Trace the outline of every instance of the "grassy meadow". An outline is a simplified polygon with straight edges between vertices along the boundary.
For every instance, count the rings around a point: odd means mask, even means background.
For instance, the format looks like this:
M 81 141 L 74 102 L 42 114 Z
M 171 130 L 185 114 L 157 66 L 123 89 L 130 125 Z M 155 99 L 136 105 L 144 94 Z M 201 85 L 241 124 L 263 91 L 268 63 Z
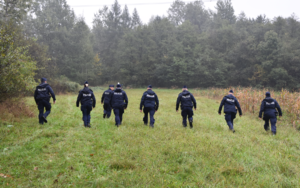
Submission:
M 263 122 L 257 118 L 257 114 L 247 114 L 235 120 L 235 134 L 229 131 L 223 115 L 218 115 L 219 101 L 197 96 L 197 111 L 194 111 L 194 129 L 183 129 L 180 112 L 176 113 L 175 108 L 176 99 L 180 90 L 154 89 L 160 99 L 160 107 L 155 116 L 155 129 L 143 125 L 143 114 L 139 112 L 139 105 L 144 89 L 132 89 L 126 90 L 129 100 L 129 105 L 124 115 L 123 125 L 118 128 L 114 125 L 114 115 L 109 119 L 102 119 L 103 109 L 100 101 L 103 90 L 97 88 L 95 92 L 97 101 L 96 107 L 92 112 L 91 129 L 83 127 L 81 110 L 75 106 L 77 95 L 57 95 L 57 103 L 52 106 L 52 111 L 48 119 L 48 124 L 39 125 L 37 117 L 38 111 L 34 104 L 34 98 L 25 99 L 34 113 L 34 118 L 25 117 L 15 118 L 7 114 L 2 114 L 0 122 L 0 187 L 7 187 L 300 187 L 300 142 L 299 131 L 278 121 L 278 132 L 275 137 L 263 130 Z

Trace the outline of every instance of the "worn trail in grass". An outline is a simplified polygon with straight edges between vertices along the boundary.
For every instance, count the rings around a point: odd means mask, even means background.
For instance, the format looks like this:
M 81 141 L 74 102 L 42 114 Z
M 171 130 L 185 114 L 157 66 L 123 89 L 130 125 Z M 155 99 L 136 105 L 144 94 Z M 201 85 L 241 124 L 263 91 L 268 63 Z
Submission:
M 236 134 L 229 132 L 223 116 L 217 114 L 219 102 L 201 97 L 196 97 L 198 105 L 194 118 L 194 129 L 184 129 L 181 124 L 181 114 L 175 112 L 175 103 L 179 90 L 154 90 L 160 98 L 160 109 L 155 115 L 156 122 L 154 130 L 144 126 L 142 120 L 143 115 L 139 111 L 139 102 L 144 90 L 143 89 L 126 90 L 129 98 L 129 108 L 125 112 L 123 125 L 117 129 L 114 125 L 114 116 L 110 119 L 102 120 L 101 89 L 96 92 L 97 103 L 96 107 L 92 112 L 92 129 L 87 129 L 82 126 L 81 113 L 80 108 L 75 108 L 76 95 L 57 96 L 57 100 L 48 119 L 49 123 L 43 126 L 38 125 L 38 118 L 25 118 L 20 123 L 11 119 L 7 121 L 1 120 L 0 133 L 0 173 L 8 177 L 0 177 L 0 186 L 25 187 L 166 187 L 234 187 L 238 186 L 249 187 L 291 187 L 300 186 L 300 151 L 299 132 L 290 127 L 278 125 L 278 135 L 274 137 L 264 131 L 262 121 L 251 115 L 246 115 L 235 120 Z M 33 99 L 29 98 L 28 103 L 33 106 Z M 14 124 L 13 128 L 8 128 L 7 124 Z M 38 109 L 33 108 L 36 114 Z

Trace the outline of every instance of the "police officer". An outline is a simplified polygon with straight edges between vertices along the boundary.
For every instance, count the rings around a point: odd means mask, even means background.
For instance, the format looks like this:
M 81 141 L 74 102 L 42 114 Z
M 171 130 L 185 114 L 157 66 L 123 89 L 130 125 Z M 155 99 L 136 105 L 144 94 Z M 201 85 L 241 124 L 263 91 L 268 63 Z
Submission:
M 116 124 L 115 124 L 118 128 L 122 123 L 122 118 L 124 111 L 124 109 L 126 109 L 128 105 L 128 99 L 125 91 L 123 91 L 120 84 L 117 84 L 117 86 L 115 90 L 114 89 L 113 94 L 111 98 L 110 103 L 113 109 L 115 116 L 115 120 Z
M 90 128 L 91 128 L 90 121 L 91 118 L 90 113 L 92 110 L 92 108 L 95 108 L 96 102 L 96 100 L 92 90 L 88 88 L 88 84 L 87 80 L 84 84 L 84 89 L 80 90 L 79 93 L 76 103 L 76 106 L 79 107 L 79 100 L 81 103 L 81 109 L 83 116 L 84 126 Z
M 228 125 L 230 130 L 234 133 L 235 131 L 233 127 L 233 121 L 236 117 L 237 111 L 236 106 L 238 109 L 240 117 L 242 116 L 242 111 L 239 103 L 235 96 L 233 94 L 233 90 L 230 90 L 227 96 L 225 96 L 221 102 L 218 113 L 221 115 L 222 108 L 224 104 L 224 107 L 225 119 Z
M 182 93 L 180 93 L 177 99 L 176 108 L 177 113 L 178 111 L 179 105 L 181 102 L 181 108 L 182 112 L 181 114 L 183 118 L 183 126 L 186 127 L 187 127 L 187 125 L 186 118 L 188 117 L 190 128 L 193 128 L 193 106 L 196 111 L 196 101 L 194 97 L 188 90 L 186 86 L 183 86 L 182 91 Z
M 114 87 L 114 85 L 109 85 L 109 89 L 104 92 L 101 99 L 101 103 L 102 105 L 104 101 L 103 109 L 104 107 L 104 111 L 103 118 L 107 117 L 108 119 L 111 115 L 111 110 L 110 101 L 113 93 Z
M 158 109 L 159 105 L 159 101 L 157 96 L 155 92 L 152 91 L 152 87 L 150 84 L 147 89 L 147 91 L 145 91 L 141 99 L 140 108 L 140 112 L 142 112 L 142 107 L 144 106 L 143 112 L 144 110 L 144 116 L 143 120 L 145 125 L 149 124 L 148 123 L 148 112 L 150 115 L 150 127 L 154 128 L 155 118 L 154 120 L 154 115 L 155 113 Z
M 47 83 L 47 79 L 45 78 L 41 78 L 41 84 L 37 86 L 34 94 L 34 98 L 36 103 L 38 107 L 39 113 L 39 123 L 42 125 L 44 122 L 47 123 L 47 116 L 50 114 L 51 110 L 51 106 L 50 99 L 52 96 L 53 100 L 53 104 L 55 104 L 56 100 L 55 95 L 51 87 Z M 44 109 L 46 109 L 46 111 L 44 114 Z
M 271 96 L 270 92 L 266 92 L 266 98 L 262 101 L 260 110 L 259 115 L 260 120 L 262 117 L 262 113 L 264 112 L 263 120 L 265 121 L 264 128 L 267 131 L 269 131 L 269 121 L 271 122 L 271 126 L 272 134 L 275 135 L 276 135 L 276 125 L 278 112 L 279 112 L 279 117 L 283 116 L 282 115 L 282 112 L 280 107 L 278 103 L 275 99 L 271 98 Z M 276 108 L 278 111 L 277 113 Z

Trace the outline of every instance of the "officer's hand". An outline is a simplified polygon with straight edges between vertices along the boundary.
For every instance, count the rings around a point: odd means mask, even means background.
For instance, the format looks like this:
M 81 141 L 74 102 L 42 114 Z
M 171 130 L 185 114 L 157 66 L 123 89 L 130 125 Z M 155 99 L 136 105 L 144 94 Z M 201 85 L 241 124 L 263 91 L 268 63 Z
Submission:
M 263 118 L 259 117 L 260 120 Z
M 221 113 L 218 114 L 221 115 Z
M 103 102 L 100 103 L 103 104 Z
M 175 111 L 178 112 L 178 110 Z
M 158 110 L 154 111 L 157 112 L 157 111 Z
M 242 115 L 239 116 L 242 117 Z
M 195 107 L 195 112 L 197 110 Z
M 57 103 L 55 102 L 57 101 L 53 101 L 53 104 Z
M 283 116 L 278 116 L 281 118 Z
M 142 112 L 142 110 L 139 111 Z

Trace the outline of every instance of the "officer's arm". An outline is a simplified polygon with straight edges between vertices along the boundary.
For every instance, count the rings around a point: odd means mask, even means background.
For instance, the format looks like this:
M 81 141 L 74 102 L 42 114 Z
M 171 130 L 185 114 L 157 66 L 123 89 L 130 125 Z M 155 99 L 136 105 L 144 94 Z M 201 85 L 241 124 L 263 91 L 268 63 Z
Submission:
M 223 106 L 225 103 L 226 98 L 224 97 L 221 102 L 220 106 L 219 107 L 218 113 L 221 114 L 221 113 Z
M 264 101 L 262 101 L 259 114 L 259 118 L 262 118 L 262 113 L 264 110 Z
M 52 97 L 54 102 L 56 101 L 56 98 L 54 93 L 51 87 L 49 86 L 48 85 L 49 91 Z
M 105 91 L 104 92 L 101 99 L 101 103 L 103 103 L 104 99 Z
M 140 110 L 142 110 L 142 106 L 143 108 L 145 98 L 145 94 L 144 93 L 141 99 L 140 106 Z
M 93 93 L 92 93 L 93 107 L 94 109 L 96 104 L 96 99 Z
M 282 116 L 282 111 L 280 106 L 276 100 L 275 101 L 275 106 L 277 109 L 279 113 L 279 116 Z
M 179 105 L 181 100 L 181 96 L 180 93 L 177 99 L 176 106 L 176 111 L 178 111 Z
M 34 97 L 36 104 L 37 102 L 37 88 L 34 93 Z
M 81 100 L 82 96 L 82 94 L 80 90 L 76 103 L 76 106 L 79 107 L 79 101 Z
M 123 95 L 124 95 L 125 105 L 125 110 L 127 108 L 128 104 L 128 98 L 126 92 L 124 92 Z
M 157 111 L 159 107 L 159 100 L 156 94 L 155 95 L 156 105 L 156 109 L 155 110 Z
M 191 94 L 193 104 L 195 109 L 197 108 L 197 104 L 195 99 L 193 95 Z
M 242 111 L 239 103 L 237 99 L 235 101 L 236 104 L 235 104 L 238 109 L 240 117 L 242 115 Z

